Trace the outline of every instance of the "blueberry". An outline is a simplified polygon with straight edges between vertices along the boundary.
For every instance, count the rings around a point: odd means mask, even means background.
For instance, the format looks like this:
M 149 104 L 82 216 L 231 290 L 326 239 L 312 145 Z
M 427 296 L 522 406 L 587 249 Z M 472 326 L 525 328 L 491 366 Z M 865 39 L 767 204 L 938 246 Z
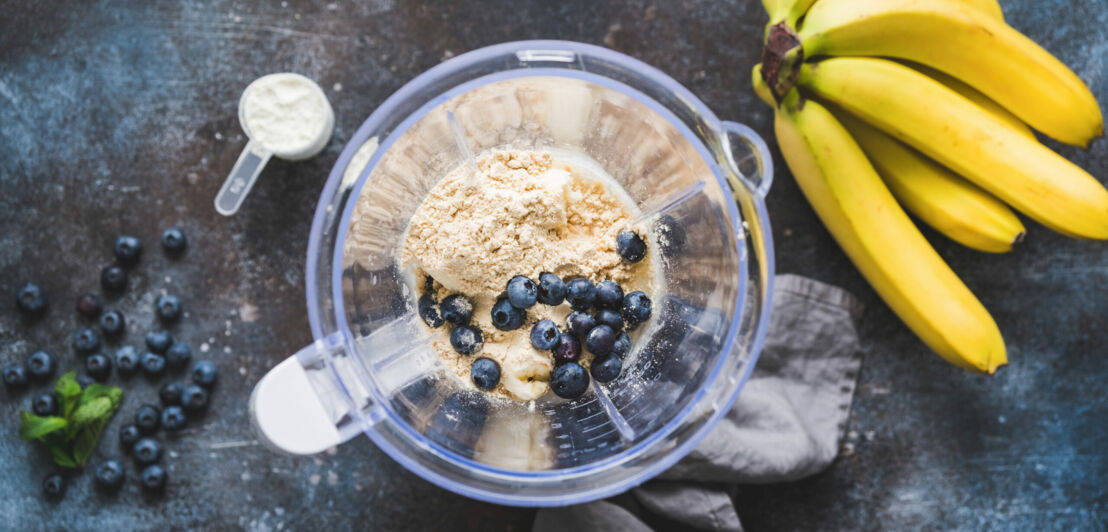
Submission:
M 141 431 L 137 425 L 133 424 L 128 424 L 121 427 L 119 431 L 119 442 L 121 447 L 125 452 L 129 452 L 137 441 L 141 438 Z
M 161 238 L 162 245 L 166 252 L 170 254 L 178 254 L 184 251 L 187 246 L 187 240 L 186 236 L 180 228 L 176 227 L 170 227 L 163 232 Z
M 164 489 L 167 481 L 167 475 L 166 470 L 160 465 L 154 464 L 145 468 L 141 474 L 141 480 L 143 488 L 148 491 L 159 491 Z
M 100 382 L 106 381 L 110 374 L 111 368 L 111 361 L 108 357 L 101 353 L 96 353 L 87 357 L 85 361 L 86 370 L 91 377 Z
M 72 343 L 73 349 L 80 354 L 90 354 L 98 351 L 101 345 L 101 339 L 99 334 L 95 329 L 89 328 L 81 328 L 75 334 Z
M 159 390 L 159 396 L 163 405 L 168 406 L 177 405 L 181 405 L 181 401 L 184 388 L 183 383 L 176 381 L 165 383 Z
M 425 293 L 418 299 L 418 312 L 421 318 L 429 327 L 435 328 L 443 325 L 443 320 L 440 316 L 439 312 L 438 303 L 434 296 L 429 293 Z
M 66 482 L 64 477 L 60 474 L 56 473 L 52 473 L 45 477 L 42 483 L 42 488 L 43 492 L 47 497 L 56 498 L 61 497 L 64 493 L 66 489 Z
M 165 371 L 166 361 L 163 356 L 155 353 L 147 352 L 142 354 L 140 364 L 143 370 L 148 376 L 153 377 L 159 376 Z
M 209 360 L 203 360 L 196 363 L 191 370 L 191 378 L 194 383 L 207 388 L 211 388 L 215 383 L 217 376 L 217 369 L 215 363 Z
M 617 251 L 623 260 L 632 263 L 636 263 L 642 260 L 645 256 L 647 249 L 646 245 L 642 238 L 635 232 L 627 230 L 623 230 L 616 237 Z
M 38 314 L 44 311 L 47 305 L 47 299 L 44 290 L 36 284 L 32 283 L 27 283 L 21 287 L 17 293 L 16 300 L 17 307 L 23 312 L 30 315 Z
M 165 294 L 158 297 L 155 303 L 156 311 L 157 316 L 164 322 L 173 322 L 180 318 L 181 312 L 181 301 L 177 296 L 170 294 Z
M 507 285 L 507 296 L 511 305 L 519 309 L 526 309 L 532 307 L 537 302 L 538 287 L 529 277 L 518 275 L 510 279 Z
M 149 404 L 144 404 L 137 409 L 135 415 L 135 424 L 143 434 L 153 434 L 158 428 L 160 423 L 161 411 L 156 406 Z
M 673 254 L 681 252 L 686 244 L 687 238 L 685 229 L 683 224 L 670 215 L 664 215 L 659 219 L 658 226 L 657 240 L 662 249 L 669 254 Z
M 85 373 L 79 373 L 75 378 L 75 380 L 81 388 L 83 390 L 96 383 L 94 379 Z
M 536 323 L 531 330 L 530 335 L 531 344 L 537 349 L 542 350 L 551 350 L 557 345 L 560 334 L 558 328 L 554 322 L 548 319 L 544 319 Z
M 622 314 L 628 325 L 635 325 L 646 321 L 650 318 L 652 309 L 652 302 L 642 291 L 636 291 L 627 295 L 624 299 L 622 309 Z
M 566 292 L 565 284 L 559 276 L 549 272 L 540 273 L 539 279 L 537 297 L 537 301 L 545 305 L 556 306 L 562 304 L 565 298 Z
M 481 357 L 474 361 L 471 367 L 471 376 L 474 383 L 478 388 L 486 391 L 491 390 L 499 383 L 501 371 L 498 363 L 491 359 L 485 357 Z
M 567 318 L 567 328 L 570 333 L 580 339 L 585 337 L 589 331 L 597 325 L 596 319 L 591 315 L 582 311 L 573 311 Z
M 125 235 L 120 235 L 116 240 L 113 249 L 115 255 L 121 264 L 132 265 L 139 259 L 142 251 L 142 247 L 140 242 L 136 237 Z
M 32 400 L 32 405 L 31 409 L 34 414 L 41 417 L 54 416 L 58 414 L 58 405 L 54 392 L 45 392 L 35 396 Z
M 140 356 L 137 350 L 131 346 L 124 346 L 116 351 L 115 355 L 118 372 L 125 375 L 133 374 L 138 369 L 140 362 Z
M 165 356 L 170 367 L 179 368 L 186 366 L 191 361 L 191 350 L 189 346 L 182 342 L 174 342 L 167 351 Z
M 145 437 L 138 440 L 133 446 L 132 453 L 134 460 L 141 465 L 148 465 L 156 462 L 160 460 L 162 453 L 162 444 L 157 440 L 150 437 Z
M 207 408 L 209 401 L 209 397 L 207 391 L 203 388 L 197 385 L 187 385 L 182 392 L 181 400 L 182 406 L 189 411 L 199 411 Z
M 596 289 L 592 282 L 584 278 L 575 278 L 567 283 L 566 290 L 566 299 L 574 310 L 582 311 L 586 311 L 593 306 L 596 295 Z
M 451 344 L 456 351 L 463 355 L 471 355 L 481 350 L 483 346 L 483 335 L 480 329 L 476 327 L 468 325 L 462 325 L 454 328 L 450 335 Z
M 581 345 L 578 338 L 568 333 L 560 333 L 557 344 L 553 350 L 553 357 L 557 363 L 562 363 L 573 362 L 579 359 L 581 352 Z
M 587 389 L 589 382 L 589 378 L 588 374 L 584 368 L 575 362 L 570 362 L 557 367 L 553 372 L 551 378 L 550 385 L 555 394 L 560 397 L 567 399 L 572 399 L 582 396 Z
M 596 307 L 603 309 L 619 310 L 622 304 L 624 294 L 620 285 L 608 279 L 597 284 L 596 289 Z
M 517 329 L 523 325 L 526 317 L 525 311 L 514 306 L 510 302 L 507 298 L 502 297 L 496 301 L 491 311 L 492 323 L 498 329 L 508 331 Z
M 173 342 L 173 336 L 167 331 L 162 330 L 160 331 L 153 331 L 146 334 L 145 338 L 145 342 L 149 350 L 155 353 L 164 354 Z
M 3 368 L 3 378 L 5 386 L 10 389 L 19 388 L 27 384 L 27 372 L 25 366 L 18 364 L 11 364 Z
M 124 316 L 119 312 L 115 310 L 109 310 L 101 315 L 99 321 L 101 331 L 108 337 L 118 337 L 125 329 L 126 324 Z
M 125 473 L 123 466 L 119 461 L 112 459 L 104 462 L 99 465 L 95 472 L 95 479 L 98 485 L 107 489 L 117 489 L 123 484 Z
M 597 382 L 606 383 L 613 381 L 620 375 L 622 368 L 622 362 L 618 356 L 608 356 L 598 359 L 594 359 L 590 367 L 590 372 L 592 376 Z
M 617 356 L 621 358 L 625 357 L 632 347 L 631 339 L 627 333 L 620 333 L 613 345 L 612 354 L 613 356 Z
M 125 289 L 127 284 L 128 278 L 127 272 L 117 265 L 113 265 L 104 268 L 101 273 L 101 285 L 104 290 L 111 292 L 119 292 Z
M 619 312 L 605 309 L 598 312 L 595 317 L 598 325 L 606 325 L 613 329 L 612 330 L 617 332 L 622 330 L 624 325 L 624 320 Z
M 175 432 L 183 429 L 187 423 L 187 419 L 185 412 L 181 406 L 172 405 L 165 408 L 162 413 L 161 424 L 166 430 Z
M 27 370 L 31 377 L 38 379 L 50 377 L 55 372 L 55 366 L 54 357 L 47 352 L 39 350 L 32 354 L 28 359 L 26 364 Z
M 472 317 L 474 307 L 471 301 L 463 295 L 459 294 L 452 294 L 444 299 L 440 306 L 441 313 L 444 320 L 455 325 L 463 325 L 468 324 Z
M 612 353 L 616 339 L 616 334 L 612 328 L 606 325 L 599 325 L 591 330 L 587 336 L 585 344 L 588 350 L 593 353 L 600 356 L 606 356 Z
M 97 294 L 91 293 L 86 293 L 79 297 L 76 306 L 77 313 L 88 319 L 95 319 L 100 315 L 103 310 L 103 304 L 101 299 Z

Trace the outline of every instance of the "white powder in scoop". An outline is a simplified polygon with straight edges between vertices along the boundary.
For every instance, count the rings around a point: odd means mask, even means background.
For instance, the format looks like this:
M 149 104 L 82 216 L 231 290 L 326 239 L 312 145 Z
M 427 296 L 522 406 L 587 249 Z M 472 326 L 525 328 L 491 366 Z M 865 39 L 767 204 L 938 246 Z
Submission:
M 302 76 L 294 74 L 276 74 L 261 78 L 250 86 L 243 98 L 243 119 L 252 139 L 277 153 L 293 153 L 308 149 L 324 132 L 332 115 L 328 103 L 313 82 Z

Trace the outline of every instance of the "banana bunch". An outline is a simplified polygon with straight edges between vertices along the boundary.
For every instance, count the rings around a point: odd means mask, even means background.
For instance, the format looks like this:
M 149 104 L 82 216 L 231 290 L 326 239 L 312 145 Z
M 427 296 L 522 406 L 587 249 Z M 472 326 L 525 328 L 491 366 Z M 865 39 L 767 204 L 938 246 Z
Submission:
M 753 69 L 754 91 L 775 109 L 775 133 L 784 158 L 807 200 L 845 253 L 886 303 L 931 349 L 951 363 L 968 370 L 990 374 L 1008 361 L 1003 337 L 990 314 L 923 237 L 908 213 L 960 244 L 989 253 L 1007 252 L 1024 237 L 1025 228 L 1014 211 L 1067 236 L 1108 240 L 1108 191 L 1094 177 L 1037 141 L 1033 130 L 1063 143 L 1084 147 L 1103 134 L 1103 115 L 1092 93 L 1069 68 L 1006 23 L 997 0 L 762 0 L 771 18 L 766 30 L 764 61 Z

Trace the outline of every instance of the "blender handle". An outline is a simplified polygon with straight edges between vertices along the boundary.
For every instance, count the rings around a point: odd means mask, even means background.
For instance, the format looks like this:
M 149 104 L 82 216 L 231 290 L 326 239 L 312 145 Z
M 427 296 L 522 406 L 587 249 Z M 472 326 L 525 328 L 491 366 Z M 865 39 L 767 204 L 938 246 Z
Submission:
M 740 123 L 724 121 L 721 123 L 722 131 L 720 138 L 724 156 L 732 174 L 747 188 L 753 193 L 762 198 L 766 198 L 773 181 L 774 172 L 772 156 L 764 140 L 752 129 Z

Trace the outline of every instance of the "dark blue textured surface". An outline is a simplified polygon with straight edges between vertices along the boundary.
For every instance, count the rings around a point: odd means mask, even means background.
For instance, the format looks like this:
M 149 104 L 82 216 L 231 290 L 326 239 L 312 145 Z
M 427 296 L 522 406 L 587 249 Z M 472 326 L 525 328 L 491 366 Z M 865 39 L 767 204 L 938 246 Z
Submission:
M 109 262 L 116 233 L 139 235 L 147 249 L 126 295 L 107 304 L 127 314 L 130 344 L 156 326 L 152 301 L 163 289 L 182 296 L 187 315 L 173 332 L 191 343 L 195 357 L 216 359 L 222 373 L 209 415 L 167 444 L 170 485 L 166 498 L 142 496 L 130 461 L 125 492 L 111 498 L 92 491 L 90 474 L 74 478 L 64 502 L 43 503 L 37 488 L 49 465 L 43 453 L 15 438 L 16 413 L 32 394 L 7 395 L 0 412 L 0 518 L 9 523 L 32 515 L 35 528 L 166 529 L 527 529 L 532 512 L 476 503 L 440 490 L 404 471 L 364 439 L 315 458 L 279 457 L 254 444 L 244 403 L 254 382 L 272 365 L 310 340 L 303 304 L 303 256 L 316 196 L 345 139 L 381 101 L 415 75 L 454 54 L 496 42 L 532 38 L 560 38 L 603 44 L 652 63 L 685 84 L 721 116 L 750 124 L 768 139 L 772 136 L 771 114 L 749 91 L 749 70 L 756 61 L 764 14 L 755 0 L 655 2 L 440 2 L 364 1 L 355 7 L 310 0 L 264 2 L 152 2 L 140 7 L 110 2 L 0 2 L 0 295 L 13 293 L 23 280 L 39 280 L 53 298 L 50 313 L 40 324 L 24 324 L 9 304 L 0 304 L 0 361 L 22 358 L 39 348 L 52 349 L 67 369 L 78 363 L 66 343 L 79 324 L 73 306 L 79 293 L 96 289 L 99 269 Z M 1011 364 L 992 379 L 966 374 L 932 356 L 881 304 L 816 220 L 784 169 L 769 196 L 780 269 L 845 286 L 869 304 L 862 330 L 867 351 L 843 454 L 826 473 L 791 484 L 742 487 L 737 500 L 747 529 L 1103 529 L 1108 509 L 1108 395 L 1105 391 L 1108 300 L 1108 244 L 1068 240 L 1029 222 L 1029 238 L 1012 255 L 988 256 L 961 248 L 930 232 L 926 234 L 994 314 L 1009 344 Z M 320 157 L 301 163 L 272 162 L 236 218 L 216 216 L 210 202 L 245 142 L 235 118 L 238 93 L 257 75 L 290 69 L 318 79 L 336 107 L 336 137 Z M 1108 104 L 1108 5 L 1101 0 L 1002 0 L 1010 22 L 1068 63 Z M 156 386 L 139 377 L 128 380 L 126 403 L 96 457 L 118 456 L 113 432 L 139 404 L 156 400 Z M 189 232 L 191 250 L 179 261 L 165 260 L 155 240 L 161 229 L 177 223 Z M 1062 147 L 1059 151 L 1103 180 L 1108 176 L 1108 141 L 1100 140 L 1088 152 Z

